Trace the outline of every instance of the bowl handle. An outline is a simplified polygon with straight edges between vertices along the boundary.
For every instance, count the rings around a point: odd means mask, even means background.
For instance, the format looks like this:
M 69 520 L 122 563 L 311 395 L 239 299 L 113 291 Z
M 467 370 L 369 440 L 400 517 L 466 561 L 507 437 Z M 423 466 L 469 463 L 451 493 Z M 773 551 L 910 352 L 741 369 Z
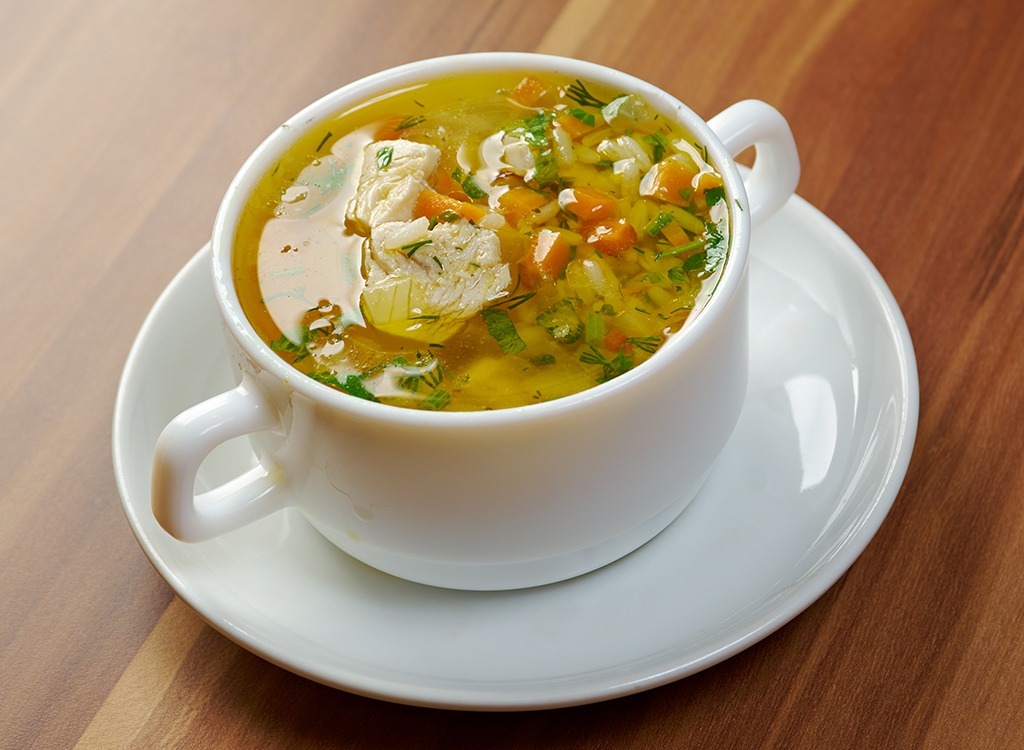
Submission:
M 717 134 L 731 156 L 735 156 L 752 145 L 757 153 L 751 173 L 744 179 L 749 204 L 747 208 L 752 226 L 763 221 L 780 209 L 794 193 L 800 176 L 800 163 L 793 135 L 785 118 L 773 107 L 759 100 L 743 100 L 729 107 L 707 121 L 710 128 Z
M 152 508 L 156 519 L 165 530 L 180 540 L 188 542 L 204 541 L 257 520 L 285 506 L 284 497 L 285 475 L 276 465 L 261 463 L 220 486 L 198 494 L 195 490 L 195 480 L 202 462 L 216 447 L 229 440 L 254 432 L 281 428 L 279 415 L 247 373 L 236 388 L 209 399 L 182 412 L 165 427 L 156 443 L 152 479 Z

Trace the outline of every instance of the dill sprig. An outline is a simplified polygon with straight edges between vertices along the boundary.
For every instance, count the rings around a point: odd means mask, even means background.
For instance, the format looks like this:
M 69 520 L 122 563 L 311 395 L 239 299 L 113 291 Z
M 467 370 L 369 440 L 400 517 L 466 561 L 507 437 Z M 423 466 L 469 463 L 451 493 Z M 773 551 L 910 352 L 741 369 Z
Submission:
M 565 93 L 568 98 L 572 99 L 582 106 L 590 106 L 600 108 L 606 107 L 607 103 L 595 97 L 578 78 L 574 84 L 568 85 Z

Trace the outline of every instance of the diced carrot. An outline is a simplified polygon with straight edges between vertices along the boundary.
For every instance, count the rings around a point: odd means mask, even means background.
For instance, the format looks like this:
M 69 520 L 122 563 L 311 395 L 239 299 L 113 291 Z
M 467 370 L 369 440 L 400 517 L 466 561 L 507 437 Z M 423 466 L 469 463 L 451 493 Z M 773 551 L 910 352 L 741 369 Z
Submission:
M 487 207 L 457 200 L 449 196 L 443 195 L 431 189 L 421 191 L 414 206 L 413 212 L 414 218 L 425 217 L 432 219 L 447 211 L 451 211 L 473 222 L 477 222 L 488 213 Z
M 513 88 L 510 94 L 510 98 L 514 101 L 526 107 L 537 107 L 547 92 L 547 87 L 542 81 L 535 77 L 531 76 L 526 76 Z
M 455 180 L 449 173 L 443 170 L 438 170 L 430 181 L 430 186 L 437 192 L 448 196 L 460 201 L 468 202 L 471 201 L 464 191 L 460 183 Z
M 692 200 L 694 210 L 701 211 L 707 209 L 707 203 L 705 194 L 707 190 L 714 188 L 721 187 L 723 183 L 719 175 L 711 172 L 703 172 L 696 178 L 697 186 L 693 192 L 693 196 Z
M 616 199 L 610 194 L 589 187 L 565 188 L 559 195 L 559 203 L 562 208 L 576 216 L 584 223 L 590 223 L 614 217 L 618 211 Z
M 667 224 L 661 231 L 662 236 L 671 244 L 675 246 L 683 245 L 691 241 L 691 237 L 686 232 L 680 225 L 673 221 Z
M 525 187 L 516 187 L 508 190 L 498 198 L 499 209 L 510 225 L 514 227 L 523 219 L 546 204 L 550 200 L 547 196 Z
M 689 204 L 694 190 L 693 180 L 697 173 L 696 168 L 672 159 L 666 159 L 654 165 L 646 180 L 651 180 L 649 185 L 642 185 L 642 193 L 675 205 L 683 206 Z
M 571 139 L 578 140 L 588 133 L 593 130 L 593 126 L 588 125 L 578 118 L 571 114 L 566 113 L 556 117 L 555 122 L 567 132 Z
M 394 115 L 381 121 L 374 132 L 374 140 L 395 140 L 402 137 L 402 131 L 406 128 L 400 127 L 409 123 L 409 118 L 401 115 Z
M 533 239 L 519 265 L 521 279 L 529 288 L 537 288 L 543 281 L 560 277 L 563 271 L 571 258 L 572 251 L 570 246 L 560 232 L 545 229 L 540 231 Z
M 613 256 L 619 255 L 632 247 L 637 242 L 637 233 L 630 223 L 624 219 L 619 219 L 613 222 L 602 222 L 592 226 L 586 238 L 586 242 L 602 253 Z
M 603 340 L 603 345 L 605 349 L 612 352 L 616 352 L 631 348 L 627 335 L 621 329 L 612 327 L 605 336 Z

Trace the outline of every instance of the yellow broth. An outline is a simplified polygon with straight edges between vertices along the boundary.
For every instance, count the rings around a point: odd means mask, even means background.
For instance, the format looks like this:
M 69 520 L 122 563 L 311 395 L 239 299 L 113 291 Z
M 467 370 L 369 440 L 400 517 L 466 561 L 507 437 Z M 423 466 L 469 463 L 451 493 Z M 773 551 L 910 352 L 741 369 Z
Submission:
M 245 313 L 260 336 L 298 371 L 354 396 L 412 408 L 474 410 L 512 407 L 562 398 L 616 377 L 644 362 L 712 294 L 728 246 L 728 222 L 721 177 L 708 162 L 704 147 L 666 116 L 635 97 L 548 73 L 478 74 L 432 81 L 381 96 L 312 126 L 261 179 L 244 208 L 235 239 L 233 278 Z M 441 155 L 415 208 L 431 222 L 467 222 L 496 232 L 509 274 L 508 288 L 464 320 L 441 319 L 429 310 L 388 307 L 396 302 L 365 294 L 367 229 L 346 221 L 346 210 L 355 195 L 367 144 L 379 142 L 377 168 L 387 168 L 388 145 L 398 139 L 436 146 Z M 430 254 L 429 241 L 405 245 L 402 252 Z

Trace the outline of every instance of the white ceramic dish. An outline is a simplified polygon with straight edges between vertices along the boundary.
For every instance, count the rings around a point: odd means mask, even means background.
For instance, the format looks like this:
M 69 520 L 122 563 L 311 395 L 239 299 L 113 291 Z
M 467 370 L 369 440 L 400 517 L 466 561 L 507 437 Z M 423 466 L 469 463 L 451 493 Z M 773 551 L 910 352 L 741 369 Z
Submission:
M 856 245 L 831 221 L 798 197 L 754 233 L 751 269 L 751 388 L 737 429 L 706 485 L 688 509 L 663 533 L 629 556 L 593 573 L 560 584 L 509 592 L 468 592 L 432 588 L 390 577 L 351 559 L 320 536 L 292 509 L 214 540 L 190 546 L 173 539 L 158 526 L 150 510 L 150 467 L 154 443 L 165 423 L 184 408 L 234 385 L 210 281 L 208 247 L 198 253 L 161 296 L 143 326 L 127 361 L 116 404 L 113 437 L 114 464 L 125 512 L 144 551 L 175 592 L 211 625 L 237 643 L 286 669 L 340 689 L 402 703 L 452 708 L 514 710 L 590 703 L 659 686 L 716 664 L 770 634 L 809 606 L 845 572 L 873 537 L 894 501 L 908 466 L 918 423 L 918 384 L 912 345 L 901 312 L 881 277 Z M 200 471 L 199 483 L 214 486 L 253 461 L 246 443 L 223 445 Z

